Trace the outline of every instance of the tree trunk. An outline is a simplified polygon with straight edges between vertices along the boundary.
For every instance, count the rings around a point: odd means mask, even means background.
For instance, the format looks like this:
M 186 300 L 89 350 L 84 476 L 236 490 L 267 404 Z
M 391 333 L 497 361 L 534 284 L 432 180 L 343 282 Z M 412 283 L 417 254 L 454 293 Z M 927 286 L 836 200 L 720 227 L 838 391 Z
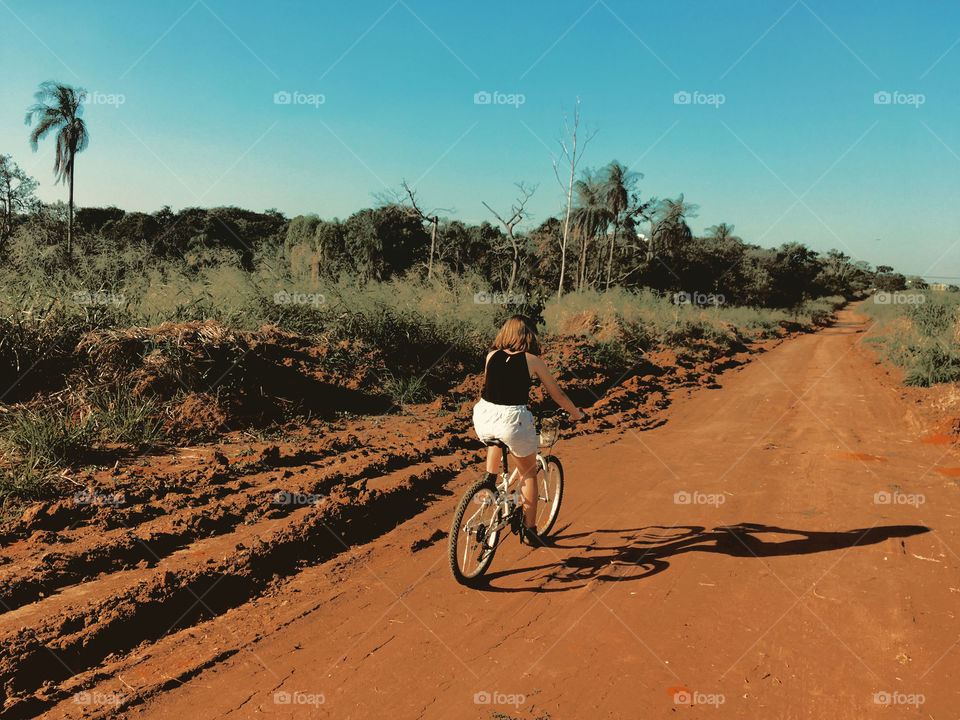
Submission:
M 571 169 L 570 180 L 567 197 L 567 205 L 561 242 L 561 261 L 558 291 L 558 298 L 562 297 L 564 281 L 566 260 L 566 251 L 569 234 L 569 229 L 572 201 L 572 189 L 575 173 L 573 167 Z
M 512 261 L 511 273 L 507 293 L 511 294 L 514 286 L 519 262 L 519 253 L 516 241 L 511 230 L 509 237 L 512 245 L 513 256 Z
M 586 235 L 583 235 L 581 244 L 579 261 L 578 266 L 578 279 L 577 292 L 583 292 L 586 272 L 586 262 L 588 238 Z
M 612 264 L 616 239 L 618 230 L 618 223 L 614 221 L 614 229 L 610 244 L 610 250 L 607 264 L 606 275 L 605 290 L 609 290 L 610 286 L 611 278 Z
M 597 288 L 600 285 L 602 277 L 604 262 L 603 249 L 599 246 L 596 254 L 595 265 L 590 285 L 596 284 Z
M 560 245 L 561 255 L 561 262 L 559 275 L 558 294 L 558 299 L 562 297 L 565 271 L 566 235 L 566 229 L 564 235 L 561 239 Z
M 575 257 L 576 261 L 575 270 L 575 276 L 572 282 L 572 292 L 576 292 L 579 290 L 580 280 L 580 259 L 582 244 L 582 239 L 580 236 L 580 231 L 578 228 L 575 232 L 576 240 L 580 241 L 580 248 L 576 248 L 576 253 Z
M 432 276 L 432 270 L 435 247 L 435 243 L 437 230 L 438 218 L 436 217 L 432 221 L 430 254 L 428 264 L 428 281 Z
M 3 197 L 2 195 L 3 207 L 2 228 L 0 228 L 0 239 L 4 239 L 7 237 L 9 225 L 11 220 L 12 206 L 12 201 L 9 199 L 12 192 L 10 185 L 10 181 L 4 179 L 6 185 L 3 189 Z
M 67 256 L 72 258 L 72 236 L 73 226 L 74 204 L 74 186 L 75 164 L 75 154 L 71 154 L 70 165 L 69 188 L 68 232 L 67 243 Z
M 12 202 L 6 198 L 4 200 L 4 208 L 3 227 L 1 232 L 0 230 L 0 238 L 5 239 L 12 232 Z

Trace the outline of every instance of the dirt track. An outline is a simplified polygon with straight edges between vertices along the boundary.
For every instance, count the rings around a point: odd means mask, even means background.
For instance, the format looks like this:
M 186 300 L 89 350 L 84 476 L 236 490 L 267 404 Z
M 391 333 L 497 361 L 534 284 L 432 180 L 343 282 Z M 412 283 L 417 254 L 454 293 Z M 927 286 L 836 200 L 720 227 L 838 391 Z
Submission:
M 321 564 L 310 565 L 249 603 L 229 603 L 229 584 L 210 594 L 225 611 L 100 663 L 73 688 L 88 693 L 50 708 L 48 717 L 109 716 L 118 697 L 144 696 L 145 701 L 122 710 L 125 717 L 536 718 L 663 717 L 672 711 L 690 717 L 807 718 L 956 717 L 960 712 L 958 632 L 960 488 L 947 469 L 960 463 L 943 445 L 924 443 L 931 426 L 860 348 L 864 320 L 845 310 L 835 327 L 793 339 L 718 378 L 722 388 L 701 390 L 675 401 L 657 428 L 616 430 L 564 440 L 557 447 L 569 480 L 553 548 L 526 550 L 511 540 L 500 548 L 485 587 L 471 590 L 455 585 L 446 566 L 445 534 L 456 498 L 475 473 L 459 473 L 424 508 L 403 508 L 407 521 L 364 545 L 363 517 L 341 522 L 352 548 Z M 447 447 L 439 463 L 446 475 L 469 455 Z M 427 437 L 422 482 L 436 482 Z M 32 605 L 23 605 L 20 621 L 28 623 Z M 211 537 L 210 557 L 225 552 Z

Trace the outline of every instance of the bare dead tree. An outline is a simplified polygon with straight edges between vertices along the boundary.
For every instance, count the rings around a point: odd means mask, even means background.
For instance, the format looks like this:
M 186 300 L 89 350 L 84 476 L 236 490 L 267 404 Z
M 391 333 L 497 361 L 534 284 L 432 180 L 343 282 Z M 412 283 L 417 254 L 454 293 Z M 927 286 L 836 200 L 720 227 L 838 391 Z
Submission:
M 398 193 L 396 204 L 400 207 L 409 215 L 431 225 L 431 243 L 427 269 L 428 271 L 427 277 L 429 280 L 432 276 L 433 262 L 436 250 L 436 243 L 439 220 L 438 212 L 442 209 L 434 209 L 428 213 L 421 209 L 416 200 L 416 193 L 411 189 L 405 179 L 401 184 L 409 200 L 408 205 Z
M 560 140 L 563 162 L 565 167 L 569 166 L 569 177 L 566 184 L 560 175 L 560 166 L 561 158 L 553 158 L 553 165 L 556 179 L 565 196 L 566 206 L 563 230 L 560 242 L 561 256 L 561 263 L 558 287 L 558 297 L 562 297 L 565 275 L 567 246 L 570 230 L 570 219 L 573 201 L 573 191 L 577 167 L 581 159 L 586 146 L 596 133 L 589 133 L 582 143 L 578 143 L 581 99 L 577 97 L 572 126 L 566 111 L 563 115 L 564 127 L 567 137 Z
M 513 254 L 511 271 L 507 293 L 512 293 L 515 282 L 519 264 L 519 247 L 513 229 L 526 217 L 525 206 L 536 190 L 537 186 L 530 188 L 526 187 L 524 183 L 520 182 L 515 185 L 519 190 L 519 194 L 511 209 L 511 215 L 506 219 L 484 201 L 481 202 L 494 216 L 504 228 L 511 245 Z
M 440 213 L 448 213 L 453 212 L 446 208 L 435 208 L 427 212 L 417 202 L 417 194 L 404 179 L 399 185 L 403 188 L 403 192 L 392 190 L 385 193 L 380 193 L 373 195 L 381 205 L 393 205 L 399 208 L 409 216 L 423 222 L 430 224 L 430 256 L 427 260 L 427 279 L 433 278 L 433 259 L 437 252 L 437 235 L 440 222 Z

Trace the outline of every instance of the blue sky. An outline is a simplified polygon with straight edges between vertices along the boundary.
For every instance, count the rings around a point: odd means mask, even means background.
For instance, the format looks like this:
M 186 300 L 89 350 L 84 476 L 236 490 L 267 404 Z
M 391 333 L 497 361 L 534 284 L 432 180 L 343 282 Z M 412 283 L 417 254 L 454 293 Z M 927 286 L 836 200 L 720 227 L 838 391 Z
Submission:
M 674 197 L 680 193 L 701 208 L 690 223 L 696 233 L 718 222 L 732 223 L 745 240 L 768 246 L 797 240 L 819 250 L 837 247 L 860 259 L 927 276 L 960 277 L 960 82 L 960 5 L 954 2 L 859 2 L 816 0 L 747 0 L 650 3 L 623 0 L 471 3 L 430 0 L 260 3 L 222 0 L 162 0 L 154 3 L 0 0 L 0 149 L 38 179 L 43 200 L 65 198 L 65 189 L 52 185 L 52 142 L 31 153 L 22 116 L 39 82 L 53 78 L 99 94 L 84 108 L 92 140 L 77 164 L 77 203 L 153 211 L 162 206 L 226 205 L 343 217 L 374 202 L 372 195 L 409 180 L 423 204 L 472 222 L 490 218 L 481 202 L 508 209 L 518 181 L 537 185 L 529 227 L 558 212 L 562 197 L 551 167 L 562 132 L 562 114 L 581 98 L 584 129 L 597 132 L 585 150 L 584 167 L 599 167 L 615 158 L 645 175 L 640 187 L 646 196 Z M 522 105 L 474 104 L 474 94 L 482 91 L 524 95 Z M 277 92 L 323 95 L 323 104 L 276 104 Z M 722 96 L 722 104 L 676 103 L 677 92 Z M 877 92 L 899 93 L 890 104 L 875 104 Z

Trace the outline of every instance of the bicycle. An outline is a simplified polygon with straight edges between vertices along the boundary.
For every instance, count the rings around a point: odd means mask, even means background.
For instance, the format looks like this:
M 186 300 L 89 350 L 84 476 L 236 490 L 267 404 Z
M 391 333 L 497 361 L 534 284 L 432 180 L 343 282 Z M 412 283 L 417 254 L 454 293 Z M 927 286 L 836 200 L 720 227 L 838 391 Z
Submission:
M 500 538 L 501 533 L 508 528 L 512 534 L 519 535 L 524 522 L 522 500 L 518 484 L 510 490 L 519 477 L 518 469 L 508 474 L 508 450 L 505 444 L 498 440 L 484 444 L 501 448 L 503 472 L 492 478 L 485 476 L 473 484 L 462 497 L 456 508 L 448 539 L 448 552 L 451 571 L 455 579 L 462 584 L 469 584 L 482 576 L 490 566 L 497 548 L 507 536 Z M 556 522 L 563 496 L 563 469 L 559 459 L 549 453 L 559 438 L 560 420 L 551 413 L 538 417 L 537 426 L 539 445 L 537 456 L 537 481 L 538 495 L 536 531 L 542 537 L 549 533 Z

